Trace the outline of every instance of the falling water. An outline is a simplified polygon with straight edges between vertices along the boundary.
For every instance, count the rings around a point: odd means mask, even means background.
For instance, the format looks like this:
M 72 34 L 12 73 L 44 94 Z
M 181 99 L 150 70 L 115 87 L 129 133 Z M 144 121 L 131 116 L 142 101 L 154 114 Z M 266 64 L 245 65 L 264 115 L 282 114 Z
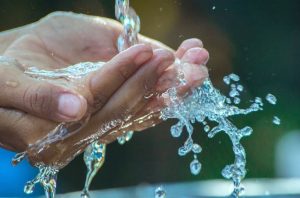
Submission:
M 200 123 L 210 139 L 220 132 L 226 133 L 229 137 L 232 143 L 233 152 L 235 156 L 233 164 L 227 165 L 222 171 L 222 175 L 227 179 L 232 179 L 234 186 L 232 197 L 238 197 L 244 189 L 241 186 L 241 180 L 246 176 L 246 155 L 245 150 L 240 141 L 243 137 L 251 135 L 253 130 L 250 126 L 246 126 L 240 129 L 235 126 L 228 118 L 238 115 L 246 115 L 250 113 L 263 110 L 263 102 L 261 98 L 256 97 L 248 108 L 242 109 L 236 106 L 241 103 L 240 95 L 245 88 L 239 83 L 240 77 L 234 73 L 224 77 L 224 83 L 230 86 L 230 91 L 227 97 L 214 87 L 210 79 L 206 79 L 202 86 L 193 89 L 190 95 L 183 97 L 178 96 L 176 87 L 171 88 L 161 95 L 167 101 L 167 106 L 161 112 L 161 119 L 165 120 L 175 118 L 179 121 L 169 129 L 173 137 L 177 137 L 181 136 L 185 127 L 188 137 L 183 146 L 178 149 L 178 154 L 183 157 L 189 153 L 193 153 L 194 158 L 190 164 L 191 173 L 195 175 L 200 174 L 202 166 L 198 159 L 197 155 L 201 153 L 202 149 L 200 145 L 194 142 L 192 136 L 194 131 L 193 124 Z M 128 0 L 116 0 L 116 17 L 123 25 L 123 32 L 119 37 L 117 43 L 119 51 L 122 51 L 130 46 L 138 43 L 138 34 L 140 30 L 140 21 L 134 10 L 130 8 Z M 85 75 L 100 68 L 104 64 L 101 62 L 97 63 L 82 63 L 62 69 L 52 71 L 40 70 L 37 68 L 30 68 L 24 73 L 38 79 L 52 78 L 60 78 L 73 79 L 80 78 Z M 93 142 L 86 150 L 84 154 L 84 160 L 88 169 L 84 190 L 81 197 L 89 197 L 88 189 L 92 180 L 103 164 L 105 159 L 105 155 L 106 145 L 98 142 Z M 44 188 L 46 197 L 54 197 L 56 186 L 56 177 L 58 172 L 58 168 L 42 165 L 36 165 L 39 169 L 39 174 L 31 181 L 27 182 L 24 191 L 31 194 L 36 183 L 40 183 Z M 119 143 L 122 144 L 131 139 L 133 133 L 131 131 L 118 138 Z M 26 152 L 17 154 L 12 163 L 16 164 L 26 157 Z M 267 94 L 266 99 L 270 104 L 275 105 L 277 101 L 276 97 L 271 94 Z M 154 197 L 166 197 L 165 190 L 158 188 Z M 277 117 L 273 117 L 274 124 L 279 125 L 281 120 Z M 182 65 L 181 61 L 176 59 L 176 64 Z M 186 82 L 179 76 L 182 85 Z M 213 127 L 208 124 L 215 123 Z
M 140 20 L 139 18 L 133 9 L 129 7 L 129 1 L 121 0 L 116 0 L 115 7 L 115 13 L 116 17 L 123 25 L 123 31 L 119 37 L 117 41 L 118 51 L 120 52 L 124 50 L 133 45 L 138 43 L 138 34 L 140 30 Z M 87 148 L 84 154 L 84 160 L 88 170 L 86 177 L 85 185 L 83 191 L 81 195 L 84 198 L 89 198 L 89 187 L 94 177 L 103 165 L 105 156 L 105 149 L 106 145 L 98 143 L 99 142 L 94 142 Z M 132 138 L 134 131 L 130 131 L 117 138 L 119 144 L 123 145 Z M 97 152 L 99 146 L 105 148 L 101 150 L 101 154 Z
M 94 177 L 102 166 L 105 160 L 105 157 L 106 145 L 98 142 L 95 142 L 88 146 L 84 154 L 84 161 L 87 167 L 88 172 L 87 172 L 85 184 L 84 188 L 81 195 L 82 198 L 88 198 L 90 197 L 89 192 L 89 188 L 92 181 Z

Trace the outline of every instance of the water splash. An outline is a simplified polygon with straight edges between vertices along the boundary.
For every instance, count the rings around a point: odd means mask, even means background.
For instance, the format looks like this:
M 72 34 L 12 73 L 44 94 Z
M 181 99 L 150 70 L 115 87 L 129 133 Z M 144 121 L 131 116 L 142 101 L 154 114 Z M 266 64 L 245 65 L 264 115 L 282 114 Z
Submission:
M 178 137 L 183 133 L 184 126 L 188 134 L 188 137 L 183 146 L 179 148 L 178 155 L 183 156 L 191 152 L 195 154 L 200 152 L 196 149 L 192 149 L 194 144 L 192 137 L 194 129 L 192 124 L 197 122 L 204 126 L 206 132 L 209 138 L 213 138 L 217 134 L 224 131 L 229 137 L 232 143 L 233 151 L 235 155 L 235 159 L 233 164 L 225 166 L 222 172 L 223 177 L 233 180 L 234 185 L 234 189 L 232 196 L 237 197 L 244 189 L 240 184 L 242 179 L 246 176 L 246 155 L 245 150 L 240 141 L 243 137 L 251 135 L 253 131 L 252 127 L 246 126 L 240 129 L 235 126 L 229 119 L 230 116 L 243 115 L 262 110 L 262 101 L 258 98 L 247 109 L 241 109 L 236 106 L 228 104 L 228 98 L 220 93 L 212 84 L 210 80 L 206 79 L 203 84 L 203 85 L 193 90 L 191 95 L 189 95 L 183 98 L 177 96 L 176 88 L 169 89 L 162 97 L 165 97 L 169 102 L 166 108 L 162 110 L 161 117 L 164 120 L 175 118 L 179 120 L 178 123 L 171 127 L 171 133 L 174 137 Z M 191 161 L 190 167 L 192 174 L 198 174 L 201 170 L 201 165 L 196 156 L 192 162 Z M 239 81 L 239 77 L 232 73 L 229 77 L 229 85 L 231 80 L 235 82 Z M 215 127 L 211 128 L 207 125 L 207 121 L 215 123 Z M 227 85 L 227 76 L 224 81 Z M 233 90 L 237 86 L 231 86 Z M 237 97 L 235 93 L 233 97 Z
M 192 94 L 183 98 L 178 96 L 175 88 L 171 88 L 161 96 L 169 100 L 168 105 L 161 113 L 161 118 L 165 120 L 172 118 L 178 118 L 178 123 L 171 127 L 171 134 L 175 137 L 180 137 L 185 127 L 188 133 L 188 137 L 183 146 L 178 149 L 178 154 L 184 156 L 191 152 L 195 154 L 194 159 L 189 166 L 193 174 L 199 174 L 201 170 L 201 164 L 198 159 L 196 154 L 201 153 L 202 149 L 200 145 L 194 143 L 192 137 L 194 128 L 192 124 L 197 122 L 204 126 L 204 131 L 208 134 L 208 138 L 212 138 L 218 133 L 223 131 L 227 134 L 232 142 L 235 159 L 234 163 L 226 166 L 221 172 L 224 177 L 233 181 L 234 185 L 232 196 L 237 197 L 244 189 L 240 184 L 246 173 L 246 156 L 245 151 L 240 141 L 243 137 L 251 135 L 253 130 L 249 125 L 239 130 L 228 118 L 236 115 L 243 115 L 262 110 L 263 104 L 261 98 L 256 97 L 249 108 L 241 109 L 231 104 L 238 104 L 241 102 L 239 96 L 244 89 L 242 85 L 236 84 L 231 84 L 231 82 L 236 83 L 240 80 L 239 76 L 235 74 L 231 74 L 223 79 L 226 84 L 232 86 L 228 97 L 223 96 L 218 90 L 214 88 L 210 80 L 206 79 L 202 86 L 192 90 Z M 132 45 L 138 43 L 138 33 L 140 29 L 140 20 L 133 9 L 129 7 L 129 0 L 116 0 L 116 17 L 123 23 L 123 33 L 119 36 L 117 45 L 120 52 Z M 90 72 L 99 69 L 104 63 L 82 63 L 63 69 L 51 71 L 41 70 L 31 67 L 25 73 L 39 79 L 50 78 L 65 78 L 69 80 L 77 79 L 86 75 Z M 88 168 L 88 172 L 85 186 L 82 197 L 89 197 L 88 188 L 93 178 L 103 164 L 105 157 L 105 145 L 95 142 L 87 148 L 84 158 L 86 164 Z M 41 183 L 44 188 L 47 197 L 54 197 L 56 186 L 56 177 L 58 170 L 51 166 L 38 166 L 40 171 L 36 178 L 25 185 L 25 192 L 31 193 L 36 183 Z M 269 94 L 266 98 L 269 103 L 275 105 L 277 101 L 275 96 Z M 155 197 L 166 197 L 164 190 L 156 190 Z M 20 162 L 26 155 L 26 153 L 22 153 L 15 158 L 14 163 Z M 206 121 L 217 123 L 215 127 L 210 127 Z M 181 83 L 184 83 L 184 79 L 180 78 Z M 179 60 L 176 60 L 177 64 L 181 64 Z
M 39 171 L 38 175 L 32 180 L 27 182 L 24 188 L 24 192 L 27 194 L 31 194 L 34 190 L 35 185 L 38 183 L 40 183 L 44 189 L 45 193 L 45 196 L 48 198 L 53 198 L 55 197 L 56 189 L 56 182 L 58 170 L 55 168 L 49 166 L 39 165 L 38 164 Z
M 122 23 L 123 27 L 123 32 L 119 36 L 117 42 L 118 51 L 120 52 L 124 50 L 133 45 L 138 43 L 138 34 L 140 30 L 140 21 L 139 17 L 133 9 L 129 5 L 129 1 L 125 0 L 116 0 L 115 5 L 115 14 L 117 19 Z M 84 154 L 84 160 L 88 170 L 86 178 L 85 186 L 81 196 L 84 198 L 89 198 L 89 187 L 94 177 L 97 173 L 103 164 L 105 157 L 105 145 L 98 142 L 93 142 L 87 149 Z M 118 142 L 122 145 L 129 141 L 132 137 L 134 132 L 130 131 L 117 138 Z M 104 148 L 99 150 L 99 146 Z

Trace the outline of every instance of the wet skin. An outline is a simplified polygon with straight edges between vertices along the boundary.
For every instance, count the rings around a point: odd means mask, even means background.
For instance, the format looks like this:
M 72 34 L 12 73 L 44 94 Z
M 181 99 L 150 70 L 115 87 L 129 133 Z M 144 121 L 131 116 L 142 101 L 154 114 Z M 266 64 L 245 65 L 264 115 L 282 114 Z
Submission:
M 88 138 L 112 120 L 122 120 L 122 123 L 99 135 L 99 141 L 106 143 L 112 142 L 122 133 L 129 130 L 140 131 L 153 126 L 159 122 L 159 110 L 164 107 L 164 102 L 157 96 L 176 84 L 175 80 L 179 69 L 173 62 L 177 58 L 188 64 L 184 64 L 183 70 L 187 84 L 178 88 L 180 94 L 185 94 L 192 88 L 201 84 L 208 75 L 205 65 L 208 60 L 208 52 L 204 49 L 201 41 L 197 39 L 190 39 L 183 42 L 179 48 L 175 51 L 155 40 L 140 36 L 140 44 L 132 47 L 118 54 L 115 42 L 123 27 L 117 22 L 109 19 L 70 13 L 56 12 L 31 25 L 8 31 L 0 34 L 0 54 L 8 58 L 0 58 L 0 86 L 2 90 L 0 97 L 0 143 L 2 147 L 18 152 L 28 150 L 29 159 L 32 164 L 39 162 L 51 165 L 61 164 L 66 165 L 73 155 L 82 152 L 89 142 L 85 141 L 77 142 Z M 62 68 L 81 62 L 93 62 L 102 61 L 106 62 L 102 68 L 77 81 L 68 81 L 64 79 L 59 79 L 48 81 L 42 81 L 31 78 L 23 73 L 26 68 L 33 66 L 47 70 Z M 69 136 L 53 143 L 37 155 L 37 149 L 28 149 L 30 145 L 43 138 L 61 122 L 83 121 L 88 115 L 92 115 L 88 123 Z M 155 93 L 150 99 L 144 99 L 150 93 Z M 143 118 L 143 123 L 139 122 L 139 118 Z

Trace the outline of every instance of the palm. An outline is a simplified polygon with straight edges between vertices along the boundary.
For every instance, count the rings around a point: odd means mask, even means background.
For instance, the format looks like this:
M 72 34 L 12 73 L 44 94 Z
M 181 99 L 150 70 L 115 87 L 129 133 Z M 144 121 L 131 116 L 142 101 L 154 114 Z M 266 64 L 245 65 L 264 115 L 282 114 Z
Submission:
M 36 26 L 25 35 L 19 38 L 8 47 L 4 54 L 5 55 L 16 58 L 18 61 L 26 67 L 33 66 L 46 69 L 61 68 L 80 62 L 93 61 L 107 61 L 117 54 L 117 49 L 115 44 L 120 27 L 117 23 L 107 23 L 111 26 L 105 25 L 108 19 L 97 18 L 93 23 L 89 18 L 81 17 L 77 17 L 73 15 L 66 15 L 62 16 L 58 15 L 54 15 L 46 18 L 36 24 Z

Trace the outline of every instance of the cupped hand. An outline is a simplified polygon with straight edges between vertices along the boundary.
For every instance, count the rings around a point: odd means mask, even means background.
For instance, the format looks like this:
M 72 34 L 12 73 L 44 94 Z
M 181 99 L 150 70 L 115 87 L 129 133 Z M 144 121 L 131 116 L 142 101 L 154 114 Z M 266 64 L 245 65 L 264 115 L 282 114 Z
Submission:
M 176 67 L 172 64 L 175 56 L 190 64 L 184 70 L 188 84 L 182 90 L 186 91 L 190 88 L 200 84 L 207 75 L 207 69 L 198 65 L 204 65 L 208 59 L 208 52 L 204 50 L 201 42 L 195 39 L 189 40 L 183 43 L 176 52 L 171 53 L 167 51 L 168 48 L 158 42 L 141 36 L 141 43 L 150 43 L 155 50 L 143 45 L 135 46 L 116 56 L 117 50 L 115 45 L 117 37 L 121 30 L 121 26 L 112 20 L 73 14 L 56 13 L 49 16 L 32 26 L 16 36 L 15 40 L 8 45 L 3 55 L 16 59 L 21 64 L 11 61 L 6 61 L 5 65 L 15 65 L 15 73 L 5 67 L 1 71 L 6 75 L 1 81 L 6 93 L 1 99 L 1 111 L 1 144 L 11 149 L 18 151 L 26 150 L 29 145 L 44 137 L 61 121 L 74 121 L 82 119 L 91 108 L 94 113 L 89 123 L 80 132 L 66 139 L 60 140 L 38 155 L 32 151 L 31 159 L 33 163 L 42 162 L 49 164 L 60 162 L 84 149 L 90 137 L 114 120 L 126 120 L 103 132 L 100 136 L 112 134 L 106 138 L 100 140 L 107 142 L 112 141 L 121 130 L 147 128 L 157 122 L 157 117 L 153 116 L 141 126 L 137 124 L 132 125 L 127 128 L 123 126 L 127 122 L 131 123 L 139 117 L 149 114 L 153 108 L 162 105 L 158 99 L 145 100 L 145 95 L 151 90 L 161 92 L 171 86 L 176 72 Z M 22 69 L 33 66 L 45 69 L 63 68 L 69 65 L 86 61 L 109 61 L 102 69 L 91 74 L 82 81 L 74 83 L 70 87 L 62 81 L 54 82 L 38 81 L 24 75 Z M 67 101 L 60 106 L 60 98 L 69 97 Z M 19 81 L 20 85 L 13 88 L 15 80 Z M 89 89 L 83 89 L 78 84 L 84 85 Z M 6 142 L 2 141 L 6 136 L 10 136 Z M 64 113 L 59 112 L 62 106 Z M 77 144 L 81 140 L 88 140 Z M 78 109 L 74 108 L 77 102 Z M 12 102 L 11 98 L 16 98 Z M 14 108 L 19 110 L 7 109 Z

